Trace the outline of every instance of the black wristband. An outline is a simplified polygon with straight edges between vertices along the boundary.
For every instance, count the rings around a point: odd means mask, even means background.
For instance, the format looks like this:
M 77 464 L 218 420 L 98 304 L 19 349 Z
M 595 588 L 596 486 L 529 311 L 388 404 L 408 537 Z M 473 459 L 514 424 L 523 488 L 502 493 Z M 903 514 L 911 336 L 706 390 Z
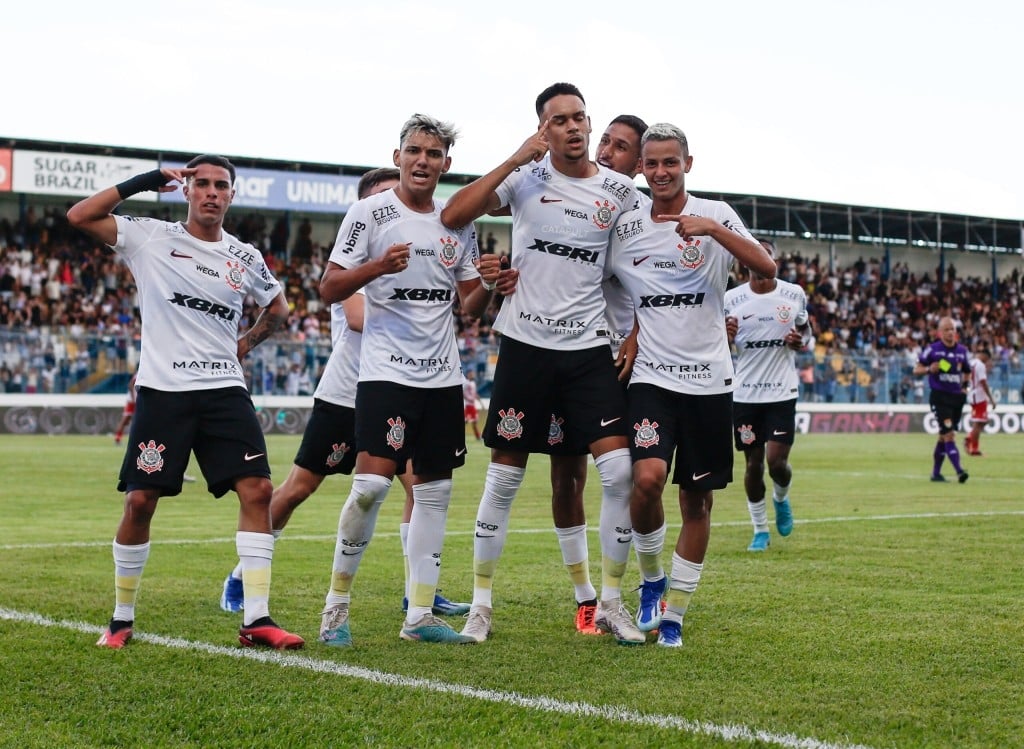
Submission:
M 146 191 L 155 191 L 167 184 L 168 180 L 163 174 L 161 170 L 157 169 L 130 178 L 116 185 L 117 190 L 121 199 L 124 200 L 135 194 Z

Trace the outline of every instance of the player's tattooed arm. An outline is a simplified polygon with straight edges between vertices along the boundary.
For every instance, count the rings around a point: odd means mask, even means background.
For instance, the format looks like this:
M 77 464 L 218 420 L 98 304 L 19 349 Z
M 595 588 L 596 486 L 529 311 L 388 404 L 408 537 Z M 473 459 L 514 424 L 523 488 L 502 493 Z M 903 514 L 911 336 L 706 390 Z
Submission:
M 254 323 L 238 340 L 237 356 L 240 361 L 257 346 L 272 335 L 286 323 L 288 316 L 289 310 L 286 298 L 282 292 L 266 307 L 262 309 Z

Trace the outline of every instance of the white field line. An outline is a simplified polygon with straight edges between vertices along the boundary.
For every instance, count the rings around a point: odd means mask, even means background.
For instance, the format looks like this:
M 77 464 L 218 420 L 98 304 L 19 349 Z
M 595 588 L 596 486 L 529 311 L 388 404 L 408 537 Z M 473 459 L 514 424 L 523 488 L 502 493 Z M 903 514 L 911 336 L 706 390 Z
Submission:
M 863 745 L 839 744 L 788 734 L 781 734 L 740 725 L 721 725 L 705 721 L 694 721 L 671 715 L 650 714 L 622 707 L 565 701 L 549 697 L 524 695 L 519 693 L 479 688 L 429 679 L 406 676 L 300 655 L 264 650 L 233 648 L 136 631 L 132 640 L 174 649 L 240 659 L 356 679 L 392 688 L 415 689 L 512 706 L 517 708 L 584 718 L 596 718 L 634 726 L 676 730 L 695 735 L 707 736 L 731 742 L 759 742 L 763 744 L 794 749 L 869 749 Z M 0 619 L 39 626 L 64 629 L 95 635 L 102 633 L 103 627 L 67 620 L 56 620 L 34 613 L 18 611 L 0 607 Z
M 854 516 L 840 516 L 811 519 L 795 519 L 794 524 L 801 525 L 854 522 L 929 519 L 951 519 L 977 517 L 1024 516 L 1024 510 L 1008 510 L 1004 511 L 936 512 Z M 73 541 L 46 543 L 0 544 L 0 551 L 15 550 L 31 550 L 35 549 L 109 547 L 113 539 L 93 541 Z M 232 536 L 201 539 L 152 539 L 151 545 L 189 545 L 234 544 L 236 539 Z M 285 534 L 281 537 L 290 543 L 294 541 L 330 541 L 336 539 L 336 534 Z M 554 533 L 553 527 L 541 528 L 509 529 L 509 535 Z M 712 527 L 746 527 L 750 525 L 750 520 L 712 522 Z M 395 538 L 400 535 L 396 532 L 374 532 L 374 538 Z M 452 537 L 473 535 L 473 531 L 449 531 L 445 534 Z M 598 531 L 597 526 L 590 526 L 588 532 L 595 535 Z M 669 522 L 670 529 L 679 527 Z

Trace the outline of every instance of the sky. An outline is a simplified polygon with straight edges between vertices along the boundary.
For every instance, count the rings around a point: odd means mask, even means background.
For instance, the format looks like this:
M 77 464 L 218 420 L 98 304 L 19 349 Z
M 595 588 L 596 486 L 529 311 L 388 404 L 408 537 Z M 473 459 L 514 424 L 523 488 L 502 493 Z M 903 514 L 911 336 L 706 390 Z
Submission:
M 5 7 L 0 62 L 5 73 L 0 110 L 0 139 L 21 138 L 371 167 L 389 164 L 402 123 L 416 111 L 454 122 L 461 134 L 451 153 L 453 174 L 480 174 L 496 167 L 536 129 L 535 96 L 553 81 L 572 81 L 583 91 L 597 139 L 610 119 L 625 112 L 685 130 L 694 162 L 686 187 L 696 192 L 725 192 L 1024 220 L 1024 93 L 1019 33 L 1024 26 L 1024 6 L 1005 1 L 863 0 L 855 4 L 825 0 L 624 3 L 599 0 L 572 5 L 554 2 L 434 2 L 323 0 L 214 0 L 58 2 L 44 0 Z

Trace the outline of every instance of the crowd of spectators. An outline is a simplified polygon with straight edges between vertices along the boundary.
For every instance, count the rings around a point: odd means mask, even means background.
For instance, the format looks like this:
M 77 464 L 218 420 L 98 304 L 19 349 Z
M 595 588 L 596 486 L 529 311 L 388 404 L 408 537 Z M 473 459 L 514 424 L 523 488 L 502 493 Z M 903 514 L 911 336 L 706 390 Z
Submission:
M 994 288 L 991 280 L 959 277 L 953 264 L 919 276 L 898 262 L 886 273 L 879 259 L 859 260 L 850 266 L 831 270 L 820 258 L 782 253 L 778 276 L 805 288 L 818 341 L 814 351 L 799 358 L 804 400 L 907 403 L 924 402 L 924 383 L 909 373 L 921 347 L 928 343 L 939 317 L 949 315 L 958 323 L 961 339 L 970 348 L 986 347 L 991 351 L 995 387 L 1001 374 L 1008 385 L 1021 377 L 1020 347 L 1024 322 L 1020 313 L 1021 273 L 1017 267 Z M 69 228 L 62 208 L 51 206 L 39 211 L 29 206 L 16 221 L 0 217 L 0 392 L 72 392 L 92 388 L 108 374 L 131 372 L 137 360 L 139 318 L 137 294 L 130 274 L 113 253 Z M 291 307 L 290 320 L 273 345 L 262 345 L 245 364 L 253 393 L 311 395 L 330 350 L 330 315 L 318 296 L 318 285 L 330 248 L 317 242 L 307 219 L 293 227 L 287 216 L 269 217 L 256 213 L 239 213 L 225 222 L 225 229 L 260 249 L 283 286 Z M 496 339 L 490 327 L 496 308 L 478 323 L 455 317 L 465 366 L 475 369 L 485 396 Z

